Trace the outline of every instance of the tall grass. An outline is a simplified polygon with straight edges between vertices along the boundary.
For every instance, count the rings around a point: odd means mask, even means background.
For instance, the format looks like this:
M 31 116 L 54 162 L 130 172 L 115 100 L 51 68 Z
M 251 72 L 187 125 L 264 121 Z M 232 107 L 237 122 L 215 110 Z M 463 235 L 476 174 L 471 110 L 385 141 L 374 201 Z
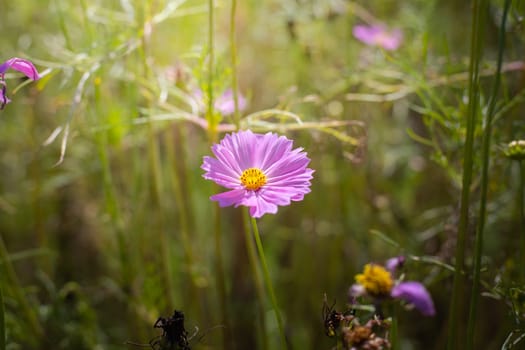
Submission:
M 476 126 L 476 122 L 479 117 L 480 89 L 480 82 L 479 73 L 483 50 L 483 45 L 485 34 L 484 30 L 488 5 L 486 0 L 474 1 L 472 10 L 471 45 L 469 68 L 468 105 L 466 131 L 464 150 L 461 199 L 460 204 L 460 215 L 458 227 L 454 281 L 453 292 L 451 296 L 448 341 L 448 349 L 462 348 L 464 336 L 463 329 L 463 320 L 464 306 L 463 298 L 465 286 L 465 257 L 466 243 L 469 226 L 469 219 L 471 186 L 473 175 L 473 165 L 475 156 L 474 141 L 474 134 Z
M 479 219 L 477 225 L 475 240 L 474 260 L 473 269 L 473 283 L 470 301 L 469 318 L 467 332 L 467 349 L 474 349 L 475 327 L 477 320 L 479 296 L 481 292 L 480 284 L 481 274 L 481 260 L 483 252 L 484 235 L 488 200 L 487 196 L 489 179 L 488 178 L 490 159 L 490 150 L 492 135 L 492 126 L 496 103 L 498 96 L 500 86 L 504 47 L 505 47 L 505 31 L 508 12 L 510 7 L 511 1 L 505 1 L 500 28 L 497 66 L 485 119 L 483 124 L 484 126 L 482 144 L 482 152 L 481 156 L 482 162 L 482 169 L 480 189 Z

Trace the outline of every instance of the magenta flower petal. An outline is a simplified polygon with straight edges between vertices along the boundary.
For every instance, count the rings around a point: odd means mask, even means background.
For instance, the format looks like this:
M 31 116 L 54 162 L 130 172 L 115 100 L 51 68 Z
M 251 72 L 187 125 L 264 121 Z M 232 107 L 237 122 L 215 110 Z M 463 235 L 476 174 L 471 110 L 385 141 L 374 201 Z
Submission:
M 267 200 L 264 196 L 258 195 L 260 196 L 255 196 L 255 204 L 250 206 L 250 215 L 255 218 L 261 218 L 265 213 L 276 214 L 278 209 L 278 205 L 274 203 L 273 204 L 271 200 Z
M 381 47 L 386 50 L 396 50 L 401 44 L 403 37 L 401 30 L 395 29 L 389 32 L 383 25 L 356 25 L 353 29 L 353 34 L 355 38 L 364 43 L 370 46 L 377 46 Z
M 403 256 L 397 256 L 399 257 L 394 257 L 387 260 L 385 264 L 385 267 L 389 270 L 391 274 L 395 274 L 396 270 L 402 268 L 405 262 L 406 262 L 406 258 Z
M 234 113 L 235 109 L 235 105 L 234 100 L 233 93 L 232 89 L 227 89 L 224 93 L 217 98 L 214 103 L 214 108 L 218 111 L 223 115 L 230 115 Z M 240 112 L 245 109 L 247 105 L 247 101 L 242 94 L 238 93 L 238 108 Z
M 435 310 L 433 302 L 431 297 L 428 291 L 421 283 L 413 281 L 409 281 L 405 282 L 401 282 L 393 288 L 390 295 L 394 298 L 403 300 L 415 306 L 423 315 L 427 316 L 431 316 L 435 315 Z
M 40 78 L 39 74 L 34 66 L 30 61 L 15 57 L 6 61 L 0 65 L 0 109 L 4 108 L 6 104 L 10 103 L 11 101 L 6 94 L 6 84 L 4 79 L 4 75 L 7 70 L 12 69 L 18 71 L 22 73 L 32 80 L 36 80 Z
M 375 25 L 368 26 L 364 25 L 357 25 L 353 28 L 352 32 L 355 38 L 364 43 L 371 46 L 376 45 L 376 36 L 382 32 L 382 27 Z
M 354 300 L 355 298 L 363 296 L 367 294 L 365 287 L 362 285 L 357 283 L 355 284 L 354 284 L 349 288 L 348 293 L 349 300 Z
M 4 74 L 8 69 L 12 69 L 18 71 L 22 73 L 32 80 L 36 80 L 40 78 L 39 74 L 34 65 L 28 60 L 20 58 L 15 57 L 8 60 L 0 65 L 0 74 Z
M 226 192 L 221 193 L 211 196 L 210 199 L 211 199 L 218 202 L 221 207 L 231 206 L 233 205 L 237 206 L 241 203 L 242 203 L 246 196 L 246 195 L 245 191 L 241 189 L 236 189 L 238 190 L 233 190 Z
M 231 190 L 227 192 L 214 195 L 209 198 L 219 202 L 220 207 L 244 205 L 250 208 L 250 216 L 259 218 L 268 213 L 275 214 L 278 210 L 278 206 L 287 206 L 293 201 L 299 201 L 303 199 L 305 194 L 309 193 L 314 170 L 307 168 L 310 160 L 300 147 L 292 151 L 293 141 L 273 133 L 261 134 L 256 134 L 248 130 L 225 135 L 219 144 L 212 145 L 212 151 L 216 158 L 207 156 L 203 158 L 203 163 L 201 167 L 205 172 L 203 177 Z

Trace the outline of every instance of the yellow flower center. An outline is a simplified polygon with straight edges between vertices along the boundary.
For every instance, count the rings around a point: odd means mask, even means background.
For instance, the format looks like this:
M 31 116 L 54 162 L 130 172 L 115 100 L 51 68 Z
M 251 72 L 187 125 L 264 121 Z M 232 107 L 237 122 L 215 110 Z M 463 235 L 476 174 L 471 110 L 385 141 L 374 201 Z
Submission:
M 253 190 L 253 191 L 257 190 L 261 187 L 266 184 L 267 180 L 266 175 L 260 169 L 256 168 L 249 168 L 244 170 L 241 176 L 240 175 L 240 180 L 243 186 L 248 190 Z
M 370 294 L 374 296 L 385 296 L 389 294 L 393 286 L 393 281 L 390 272 L 381 266 L 372 264 L 365 265 L 363 273 L 355 276 L 356 282 L 362 285 L 366 290 Z

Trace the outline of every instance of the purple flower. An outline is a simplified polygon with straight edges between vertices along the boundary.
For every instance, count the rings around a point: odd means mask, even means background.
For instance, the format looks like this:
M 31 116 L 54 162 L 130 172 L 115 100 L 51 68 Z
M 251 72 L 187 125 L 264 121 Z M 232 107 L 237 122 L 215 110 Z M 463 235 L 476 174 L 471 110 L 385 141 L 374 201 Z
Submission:
M 370 46 L 377 46 L 381 47 L 386 50 L 392 51 L 397 49 L 400 45 L 402 41 L 403 37 L 402 33 L 400 29 L 395 29 L 389 32 L 383 25 L 356 25 L 353 29 L 353 34 L 355 38 L 364 43 Z
M 39 74 L 33 64 L 28 60 L 20 58 L 15 57 L 6 61 L 0 65 L 0 109 L 2 109 L 11 101 L 6 95 L 6 84 L 4 78 L 5 73 L 8 69 L 12 69 L 20 72 L 32 80 L 36 80 L 40 78 Z
M 413 281 L 409 281 L 405 282 L 402 282 L 396 285 L 392 290 L 390 294 L 392 298 L 399 299 L 403 300 L 412 305 L 421 312 L 424 316 L 431 316 L 435 315 L 435 310 L 434 305 L 432 299 L 430 295 L 426 289 L 421 283 Z
M 367 295 L 374 298 L 379 301 L 388 298 L 398 299 L 403 300 L 412 305 L 424 315 L 429 316 L 433 316 L 435 312 L 434 304 L 430 295 L 422 283 L 414 281 L 399 282 L 393 279 L 392 270 L 376 264 L 367 264 L 364 268 L 363 272 L 355 276 L 356 283 L 349 288 L 349 296 L 352 302 L 357 297 Z M 398 258 L 389 259 L 387 263 L 392 268 L 398 267 L 400 262 L 405 260 Z M 397 265 L 393 266 L 395 262 Z
M 293 201 L 301 201 L 305 194 L 309 193 L 313 171 L 307 167 L 310 160 L 300 147 L 292 150 L 293 141 L 273 133 L 259 134 L 247 130 L 228 134 L 218 144 L 212 145 L 212 150 L 216 158 L 205 156 L 201 168 L 206 171 L 203 177 L 229 189 L 229 191 L 214 195 L 209 198 L 218 202 L 221 207 L 243 205 L 250 208 L 250 215 L 258 219 L 267 213 L 275 214 L 279 206 L 289 205 Z

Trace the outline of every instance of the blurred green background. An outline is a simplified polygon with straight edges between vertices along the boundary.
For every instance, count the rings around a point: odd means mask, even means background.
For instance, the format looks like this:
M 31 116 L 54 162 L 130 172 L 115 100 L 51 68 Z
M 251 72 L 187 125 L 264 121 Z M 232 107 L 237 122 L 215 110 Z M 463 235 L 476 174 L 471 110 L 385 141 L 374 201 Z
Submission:
M 232 86 L 230 1 L 215 1 L 213 69 L 210 73 L 209 2 L 197 0 L 21 0 L 0 2 L 1 62 L 15 56 L 31 59 L 44 77 L 17 89 L 22 81 L 17 73 L 7 73 L 8 95 L 13 101 L 0 113 L 0 233 L 10 260 L 2 262 L 0 277 L 5 300 L 8 349 L 136 349 L 125 342 L 146 343 L 161 333 L 152 327 L 158 316 L 168 317 L 176 309 L 184 311 L 189 335 L 200 329 L 190 342 L 194 349 L 237 349 L 278 348 L 278 332 L 270 304 L 259 306 L 245 244 L 242 209 L 216 208 L 208 196 L 222 190 L 202 178 L 201 158 L 211 153 L 209 146 L 222 137 L 198 125 L 206 116 L 205 108 L 199 108 L 194 91 L 211 89 L 216 97 Z M 444 349 L 453 273 L 446 267 L 453 264 L 462 168 L 469 61 L 471 2 L 447 0 L 367 1 L 329 0 L 238 1 L 235 17 L 238 89 L 249 100 L 240 125 L 248 129 L 283 133 L 308 152 L 315 173 L 311 192 L 304 200 L 258 220 L 287 334 L 293 349 L 332 349 L 336 341 L 325 336 L 322 309 L 324 295 L 344 310 L 348 288 L 364 264 L 402 254 L 409 257 L 406 268 L 407 278 L 424 282 L 434 298 L 438 315 L 428 319 L 411 310 L 400 312 L 401 349 Z M 517 248 L 520 234 L 518 200 L 520 174 L 518 164 L 504 157 L 502 146 L 524 136 L 524 3 L 515 1 L 509 14 L 502 80 L 493 137 L 480 318 L 476 343 L 479 349 L 499 349 L 511 331 L 522 328 L 523 292 L 518 277 Z M 481 102 L 486 105 L 495 68 L 502 1 L 491 1 L 486 27 Z M 396 51 L 388 51 L 359 42 L 352 34 L 354 25 L 378 23 L 403 31 L 403 41 Z M 217 259 L 223 260 L 226 320 L 222 315 Z M 471 207 L 477 209 L 480 159 L 476 155 Z M 269 337 L 263 340 L 256 324 L 263 317 Z M 232 116 L 216 116 L 226 128 L 233 124 Z M 221 227 L 220 258 L 213 235 Z M 479 150 L 482 121 L 480 117 L 475 140 Z

